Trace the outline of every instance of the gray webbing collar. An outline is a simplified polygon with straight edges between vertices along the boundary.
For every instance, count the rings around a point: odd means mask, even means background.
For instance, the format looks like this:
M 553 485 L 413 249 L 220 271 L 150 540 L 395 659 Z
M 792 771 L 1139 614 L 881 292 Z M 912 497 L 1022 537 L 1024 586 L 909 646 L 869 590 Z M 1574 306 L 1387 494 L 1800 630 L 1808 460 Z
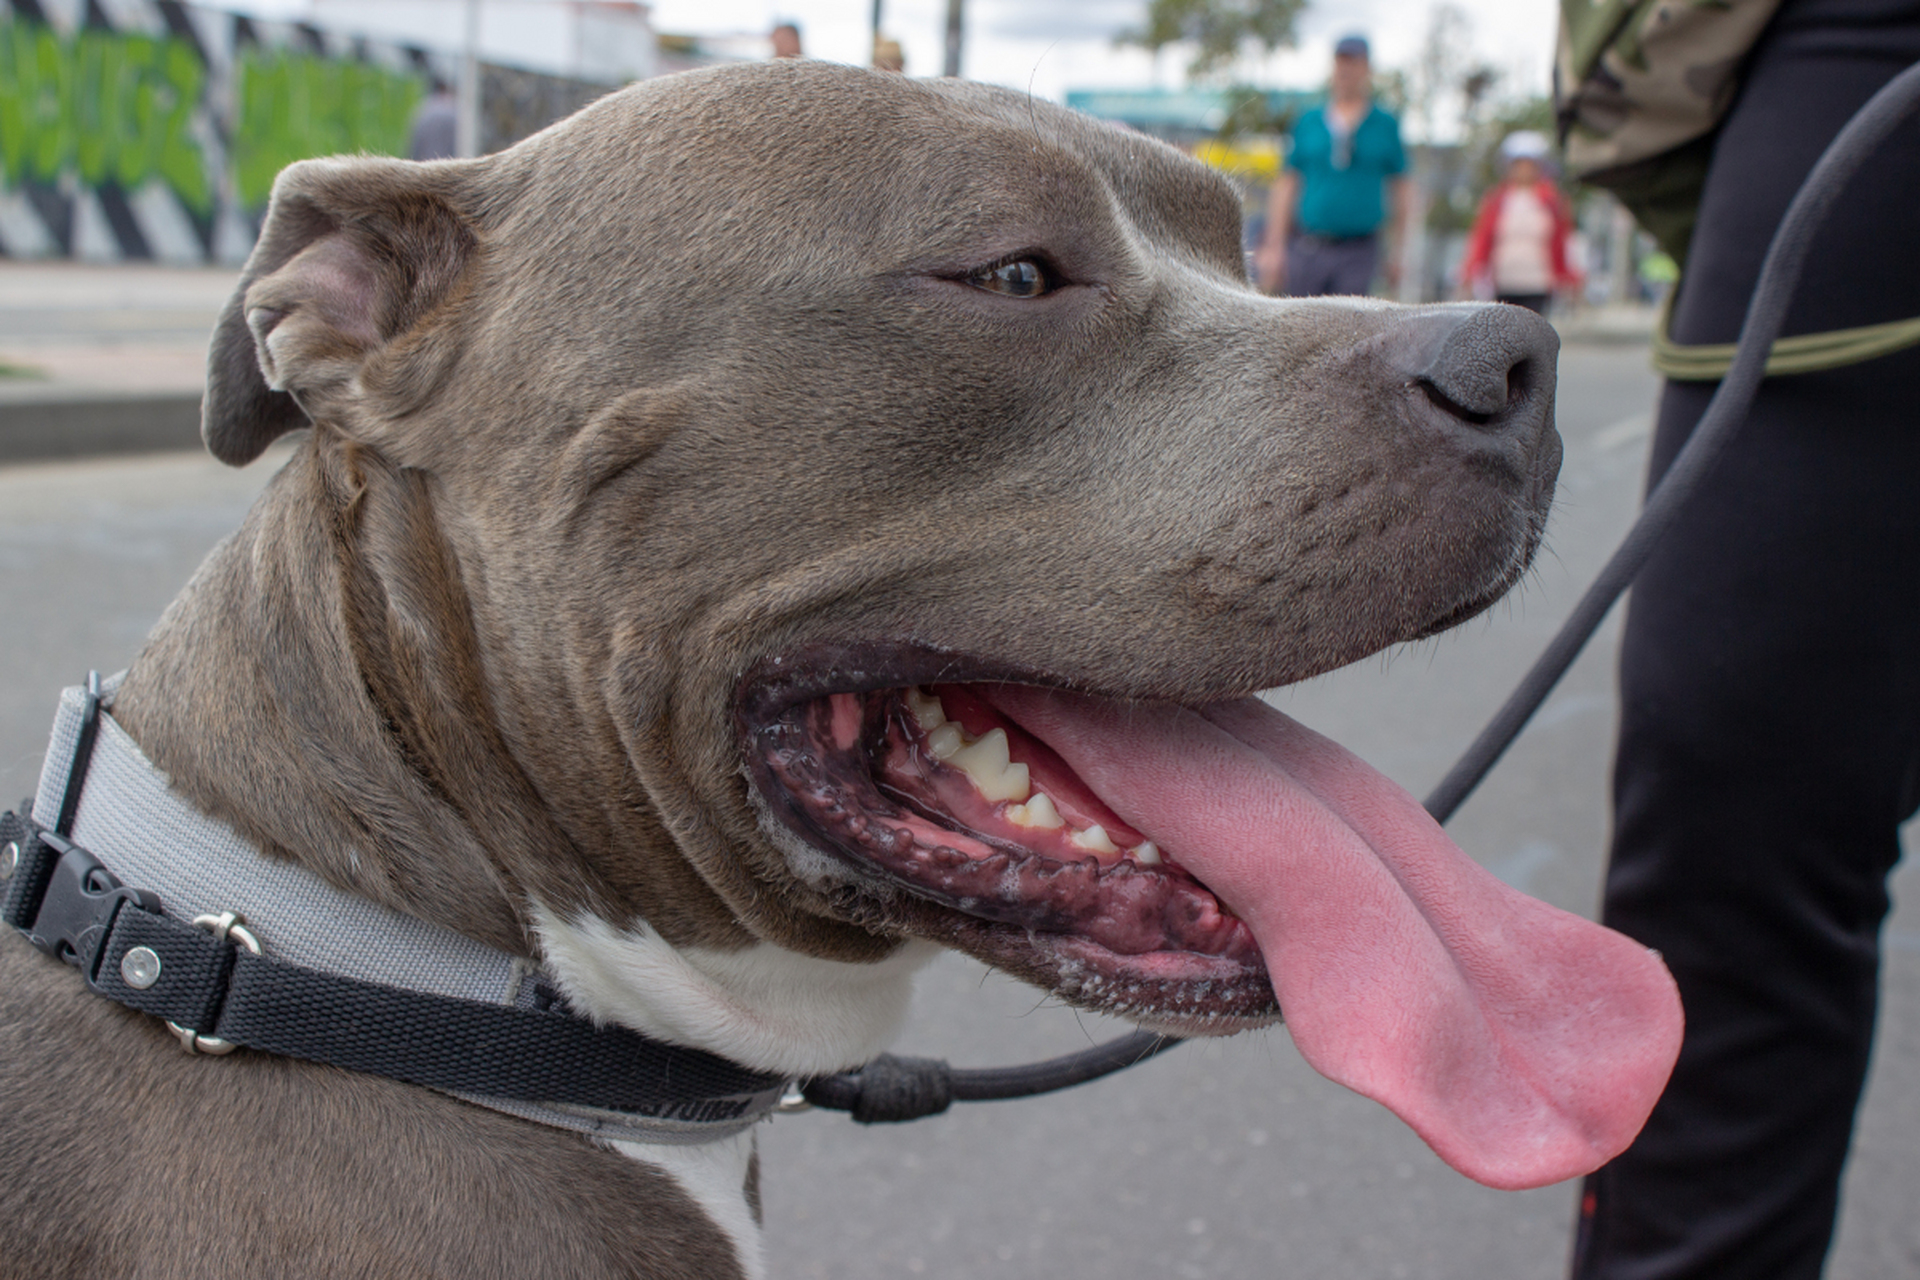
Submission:
M 264 857 L 229 827 L 206 816 L 170 789 L 167 779 L 103 709 L 69 836 L 127 885 L 158 895 L 166 916 L 183 921 L 235 912 L 273 959 L 319 973 L 432 996 L 518 1009 L 542 1008 L 553 996 L 537 966 L 448 930 L 396 912 L 339 889 L 293 863 Z M 522 1118 L 608 1140 L 680 1144 L 720 1140 L 743 1131 L 778 1107 L 784 1088 L 777 1084 L 756 1094 L 741 1113 L 721 1119 L 668 1118 L 590 1107 L 535 1102 L 449 1090 L 457 1097 Z M 51 819 L 73 800 L 64 795 L 84 716 L 87 690 L 74 686 L 63 693 L 32 811 Z M 108 706 L 121 678 L 117 675 L 102 685 L 102 703 Z

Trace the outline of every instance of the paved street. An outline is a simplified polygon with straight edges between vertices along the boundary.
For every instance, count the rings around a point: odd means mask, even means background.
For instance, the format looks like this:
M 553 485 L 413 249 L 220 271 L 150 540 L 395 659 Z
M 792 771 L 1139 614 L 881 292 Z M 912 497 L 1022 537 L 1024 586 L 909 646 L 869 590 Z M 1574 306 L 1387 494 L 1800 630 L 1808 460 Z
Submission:
M 1387 1112 L 1313 1075 L 1279 1031 L 1181 1048 L 1122 1075 L 1048 1100 L 971 1106 L 905 1127 L 870 1129 L 821 1113 L 776 1119 L 763 1133 L 767 1226 L 776 1277 L 873 1277 L 1298 1277 L 1546 1280 L 1562 1272 L 1574 1196 L 1570 1184 L 1517 1195 L 1484 1190 L 1448 1170 Z M 58 686 L 127 665 L 143 633 L 214 541 L 234 525 L 283 452 L 240 473 L 188 454 L 0 467 L 0 647 L 10 679 L 0 689 L 0 793 L 12 799 L 30 791 Z M 1549 549 L 1525 586 L 1488 616 L 1443 639 L 1412 646 L 1274 696 L 1280 706 L 1363 754 L 1419 795 L 1435 782 L 1542 645 L 1636 509 L 1653 385 L 1642 347 L 1572 345 L 1563 357 L 1560 420 L 1569 448 Z M 1506 880 L 1573 911 L 1592 911 L 1601 872 L 1615 618 L 1506 761 L 1452 825 L 1455 838 Z M 1832 1280 L 1876 1280 L 1920 1273 L 1920 877 L 1910 860 L 1897 880 L 1882 1033 L 1852 1169 Z M 1072 1050 L 1121 1029 L 1060 1007 L 956 958 L 928 972 L 902 1051 L 950 1057 L 960 1065 L 996 1065 Z
M 136 391 L 150 393 L 198 391 L 202 383 L 209 332 L 239 277 L 236 271 L 212 268 L 188 269 L 137 264 L 98 266 L 68 262 L 19 262 L 0 259 L 0 363 L 29 376 L 0 378 L 0 401 L 49 393 Z

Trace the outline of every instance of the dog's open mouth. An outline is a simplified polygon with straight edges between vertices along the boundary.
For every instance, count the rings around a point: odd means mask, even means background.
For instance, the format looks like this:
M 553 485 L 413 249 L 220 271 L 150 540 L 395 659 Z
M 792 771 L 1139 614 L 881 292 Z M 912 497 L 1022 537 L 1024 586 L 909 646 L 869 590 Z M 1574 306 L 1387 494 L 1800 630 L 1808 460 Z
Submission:
M 786 819 L 810 838 L 919 896 L 987 926 L 984 950 L 1006 962 L 1009 948 L 1045 950 L 1071 994 L 1192 1031 L 1221 1020 L 1237 1026 L 1269 1021 L 1278 1013 L 1253 933 L 1167 850 L 1119 816 L 1065 761 L 997 704 L 1019 691 L 1013 686 L 943 684 L 828 695 L 799 704 L 761 733 L 762 768 L 784 803 Z
M 1282 1008 L 1298 1049 L 1319 1072 L 1389 1106 L 1459 1170 L 1494 1187 L 1536 1186 L 1593 1169 L 1627 1145 L 1660 1091 L 1679 1048 L 1680 1015 L 1671 980 L 1658 958 L 1628 938 L 1513 891 L 1464 855 L 1409 795 L 1335 744 L 1253 698 L 1197 706 L 1103 698 L 1024 683 L 933 683 L 749 698 L 741 720 L 750 773 L 771 815 L 846 870 L 844 907 L 944 940 L 1086 1005 L 1180 1032 L 1227 1031 L 1269 1020 Z

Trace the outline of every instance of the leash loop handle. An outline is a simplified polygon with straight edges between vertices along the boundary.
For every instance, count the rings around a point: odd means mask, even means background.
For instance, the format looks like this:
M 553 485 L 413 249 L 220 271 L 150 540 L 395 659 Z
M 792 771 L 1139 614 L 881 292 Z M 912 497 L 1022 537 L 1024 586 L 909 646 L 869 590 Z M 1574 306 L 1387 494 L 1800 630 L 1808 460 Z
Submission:
M 885 1054 L 856 1071 L 807 1081 L 801 1088 L 807 1102 L 823 1109 L 846 1111 L 857 1122 L 865 1124 L 902 1122 L 945 1112 L 954 1100 L 954 1077 L 958 1074 L 943 1060 Z
M 1139 1063 L 1183 1041 L 1178 1037 L 1140 1030 L 1080 1052 L 1024 1066 L 983 1069 L 955 1069 L 942 1060 L 884 1055 L 858 1070 L 808 1081 L 803 1086 L 804 1099 L 818 1108 L 850 1112 L 852 1119 L 867 1124 L 902 1122 L 944 1112 L 955 1101 L 993 1101 L 1035 1096 L 1088 1082 Z

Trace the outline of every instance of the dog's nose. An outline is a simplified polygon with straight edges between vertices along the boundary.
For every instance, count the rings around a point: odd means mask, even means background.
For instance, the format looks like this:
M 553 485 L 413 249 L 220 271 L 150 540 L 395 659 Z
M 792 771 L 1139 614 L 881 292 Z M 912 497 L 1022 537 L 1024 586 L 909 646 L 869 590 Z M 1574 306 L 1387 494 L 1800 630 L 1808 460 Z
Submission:
M 1384 333 L 1381 353 L 1389 364 L 1425 393 L 1432 405 L 1448 418 L 1478 429 L 1502 432 L 1535 430 L 1549 421 L 1559 340 L 1553 328 L 1532 311 L 1506 304 L 1442 307 L 1408 316 Z

